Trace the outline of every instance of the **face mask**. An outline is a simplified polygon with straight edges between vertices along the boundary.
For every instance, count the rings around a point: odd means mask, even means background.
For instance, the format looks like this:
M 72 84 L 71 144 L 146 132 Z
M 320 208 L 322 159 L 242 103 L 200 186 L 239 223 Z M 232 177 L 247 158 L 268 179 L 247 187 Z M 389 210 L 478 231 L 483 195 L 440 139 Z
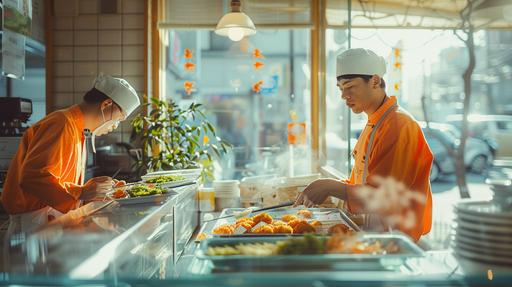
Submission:
M 102 115 L 103 119 L 103 123 L 92 132 L 92 136 L 91 141 L 92 145 L 93 153 L 96 153 L 95 144 L 95 137 L 98 136 L 104 135 L 109 133 L 116 129 L 118 126 L 120 121 L 118 120 L 113 120 L 113 119 L 106 121 L 104 115 L 103 110 L 101 110 Z

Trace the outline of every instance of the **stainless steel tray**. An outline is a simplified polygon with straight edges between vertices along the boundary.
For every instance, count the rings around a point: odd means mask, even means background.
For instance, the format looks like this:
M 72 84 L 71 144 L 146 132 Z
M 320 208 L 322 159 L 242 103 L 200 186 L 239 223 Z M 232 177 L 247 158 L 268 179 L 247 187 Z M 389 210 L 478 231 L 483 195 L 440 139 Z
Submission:
M 288 236 L 275 237 L 226 238 L 216 237 L 207 239 L 202 242 L 196 254 L 197 258 L 203 260 L 210 260 L 215 268 L 226 269 L 259 269 L 292 270 L 326 269 L 375 270 L 383 267 L 401 265 L 409 258 L 424 256 L 424 252 L 406 236 L 401 233 L 378 234 L 370 233 L 360 234 L 360 240 L 380 240 L 384 246 L 393 240 L 399 246 L 399 252 L 392 254 L 331 254 L 309 255 L 289 255 L 267 256 L 245 256 L 241 255 L 225 256 L 210 256 L 206 254 L 208 247 L 214 246 L 224 246 L 234 245 L 242 243 L 261 243 L 266 242 L 270 243 L 291 238 Z
M 308 210 L 312 212 L 313 216 L 309 221 L 317 220 L 322 223 L 322 227 L 318 229 L 317 234 L 327 234 L 328 228 L 336 224 L 342 223 L 347 225 L 351 230 L 355 229 L 345 220 L 342 214 L 341 210 L 334 208 L 309 208 Z M 285 207 L 287 208 L 282 208 L 268 211 L 267 213 L 275 219 L 279 219 L 286 214 L 290 214 L 297 215 L 297 211 L 305 208 L 295 208 Z M 227 208 L 229 209 L 224 209 L 219 217 L 229 216 L 235 212 L 239 212 L 245 210 L 242 208 Z M 236 220 L 233 216 L 232 218 L 221 219 L 216 222 L 214 229 L 222 225 L 227 224 L 232 224 L 236 222 Z M 258 236 L 256 237 L 269 236 L 267 235 L 245 234 L 238 235 L 212 235 L 218 237 L 251 237 Z
M 169 191 L 169 192 L 162 194 L 150 195 L 148 196 L 130 197 L 116 199 L 112 199 L 117 202 L 121 205 L 145 204 L 150 203 L 159 204 L 166 200 L 169 197 L 177 194 L 177 193 L 173 191 Z

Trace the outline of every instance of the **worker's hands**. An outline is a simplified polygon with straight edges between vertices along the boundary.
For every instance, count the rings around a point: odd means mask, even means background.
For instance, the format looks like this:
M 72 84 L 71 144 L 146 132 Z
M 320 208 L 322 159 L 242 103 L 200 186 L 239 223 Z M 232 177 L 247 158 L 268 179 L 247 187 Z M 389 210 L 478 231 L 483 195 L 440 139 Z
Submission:
M 98 197 L 104 196 L 107 192 L 111 191 L 114 183 L 111 177 L 105 176 L 96 177 L 92 178 L 85 183 L 82 188 L 82 193 L 80 197 L 81 200 L 88 201 L 92 200 Z
M 295 202 L 294 206 L 303 205 L 307 207 L 312 207 L 315 205 L 321 204 L 330 196 L 341 197 L 338 195 L 342 192 L 344 184 L 341 181 L 333 179 L 318 179 L 307 186 L 302 193 L 300 193 Z

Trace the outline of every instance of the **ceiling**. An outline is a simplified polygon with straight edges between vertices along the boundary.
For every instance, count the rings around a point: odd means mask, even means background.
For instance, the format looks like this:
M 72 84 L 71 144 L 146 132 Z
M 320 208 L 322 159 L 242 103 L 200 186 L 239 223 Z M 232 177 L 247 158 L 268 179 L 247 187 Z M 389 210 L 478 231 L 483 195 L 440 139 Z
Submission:
M 460 27 L 461 23 L 460 12 L 466 5 L 466 0 L 352 0 L 351 23 L 352 27 L 371 28 L 403 28 L 452 29 Z M 262 28 L 282 25 L 297 26 L 311 26 L 310 10 L 315 3 L 326 3 L 326 22 L 329 27 L 348 27 L 348 0 L 320 0 L 316 1 L 304 0 L 242 0 L 242 10 L 252 18 L 256 26 Z M 191 28 L 198 27 L 213 28 L 218 20 L 229 8 L 229 0 L 190 0 L 186 1 L 174 0 L 165 0 L 166 17 L 161 23 L 161 27 L 166 28 L 185 26 Z M 512 29 L 512 19 L 504 19 L 505 15 L 512 14 L 512 0 L 477 0 L 480 7 L 488 7 L 484 10 L 475 12 L 472 22 L 477 28 L 496 29 Z M 504 10 L 505 5 L 510 5 Z

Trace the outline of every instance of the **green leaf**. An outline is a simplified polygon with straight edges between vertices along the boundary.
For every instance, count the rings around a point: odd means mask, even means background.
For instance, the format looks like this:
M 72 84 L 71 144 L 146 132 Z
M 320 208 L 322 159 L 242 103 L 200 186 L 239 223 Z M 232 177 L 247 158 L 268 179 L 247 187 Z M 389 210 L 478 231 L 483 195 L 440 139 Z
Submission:
M 212 149 L 216 155 L 220 158 L 221 157 L 220 154 L 218 147 L 214 144 L 211 145 Z
M 211 123 L 210 122 L 206 122 L 206 123 L 208 127 L 208 128 L 213 135 L 215 136 L 215 129 Z

